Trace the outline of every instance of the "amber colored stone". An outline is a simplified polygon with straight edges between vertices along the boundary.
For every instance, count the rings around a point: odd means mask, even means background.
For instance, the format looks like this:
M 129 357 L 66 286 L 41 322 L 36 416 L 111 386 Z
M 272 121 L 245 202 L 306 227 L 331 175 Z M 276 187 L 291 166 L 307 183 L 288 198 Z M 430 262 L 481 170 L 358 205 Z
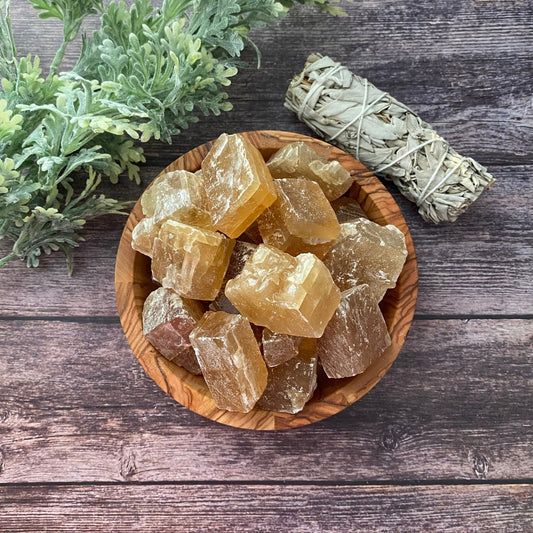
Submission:
M 335 311 L 340 301 L 340 292 L 334 283 L 329 272 L 323 263 L 314 254 L 306 253 L 293 257 L 273 247 L 260 244 L 245 264 L 241 274 L 227 282 L 225 294 L 235 307 L 254 324 L 264 326 L 275 332 L 304 337 L 320 337 L 327 323 Z
M 149 217 L 145 217 L 136 225 L 132 232 L 132 236 L 131 245 L 133 249 L 147 256 L 152 257 L 154 239 L 156 238 L 159 232 L 159 225 L 155 225 L 153 218 Z
M 154 243 L 152 263 L 152 275 L 163 287 L 171 289 L 184 297 L 202 300 L 213 300 L 217 295 L 221 287 L 234 245 L 234 241 L 217 232 L 197 228 L 168 219 L 161 227 L 159 234 Z
M 219 312 L 208 311 L 198 323 L 190 335 L 190 339 L 198 359 L 204 377 L 215 402 L 218 408 L 239 412 L 247 412 L 252 409 L 265 389 L 267 381 L 267 370 L 255 337 L 249 322 L 243 316 Z
M 158 234 L 163 223 L 167 220 L 173 220 L 205 229 L 214 230 L 206 204 L 206 197 L 202 177 L 183 170 L 179 170 L 163 174 L 156 179 L 141 197 L 141 205 L 145 217 L 137 224 L 132 233 L 132 248 L 152 258 L 154 241 Z
M 317 370 L 316 339 L 303 339 L 300 348 L 298 355 L 283 363 L 268 369 L 268 379 L 266 389 L 257 403 L 258 407 L 271 411 L 293 413 L 301 411 L 312 396 L 316 388 L 317 382 Z
M 328 200 L 332 201 L 338 198 L 348 190 L 353 183 L 353 179 L 348 171 L 337 161 L 329 161 L 322 157 L 312 148 L 304 142 L 295 142 L 286 145 L 270 158 L 267 165 L 274 179 L 291 178 L 305 178 L 318 183 L 324 192 Z
M 318 256 L 324 255 L 339 233 L 340 227 L 333 209 L 318 184 L 303 178 L 281 179 L 275 180 L 277 199 L 257 220 L 260 232 L 264 242 L 290 254 L 295 255 L 305 252 L 311 252 Z
M 355 199 L 348 197 L 341 197 L 331 203 L 332 207 L 336 214 L 339 223 L 350 222 L 362 218 L 367 219 L 366 213 L 361 206 Z
M 354 221 L 341 224 L 341 233 L 324 259 L 324 263 L 330 271 L 335 282 L 341 290 L 346 290 L 356 285 L 363 284 L 368 284 L 378 302 L 382 299 L 388 289 L 394 287 L 405 262 L 407 255 L 404 235 L 399 229 L 392 225 L 382 226 L 366 219 L 359 219 Z
M 329 378 L 340 378 L 353 376 L 364 372 L 368 366 L 378 358 L 391 343 L 390 338 L 385 321 L 371 290 L 367 284 L 356 286 L 342 292 L 340 305 L 327 326 L 322 336 L 317 342 L 317 353 L 323 368 Z
M 230 135 L 222 134 L 215 142 L 202 163 L 202 170 L 210 215 L 215 228 L 232 238 L 236 238 L 243 233 L 264 210 L 273 203 L 276 197 L 272 178 L 261 154 L 251 143 L 239 134 Z
M 143 212 L 147 217 L 153 217 L 155 222 L 159 222 L 172 215 L 177 221 L 196 225 L 213 230 L 207 208 L 207 201 L 203 179 L 201 175 L 191 173 L 185 170 L 176 170 L 158 176 L 143 194 L 141 198 L 141 204 Z
M 147 217 L 152 217 L 155 224 L 160 223 L 170 217 L 174 220 L 197 227 L 214 230 L 207 207 L 207 200 L 202 177 L 183 170 L 178 170 L 160 175 L 144 193 L 141 198 L 141 204 L 143 212 Z
M 190 333 L 202 316 L 204 311 L 201 304 L 197 301 L 183 298 L 174 292 L 161 287 L 148 295 L 145 301 L 143 309 L 143 332 L 147 339 L 164 357 L 194 374 L 202 374 L 189 338 Z
M 273 367 L 285 362 L 298 355 L 298 348 L 301 342 L 302 338 L 273 332 L 266 328 L 264 328 L 262 334 L 263 357 L 268 367 Z

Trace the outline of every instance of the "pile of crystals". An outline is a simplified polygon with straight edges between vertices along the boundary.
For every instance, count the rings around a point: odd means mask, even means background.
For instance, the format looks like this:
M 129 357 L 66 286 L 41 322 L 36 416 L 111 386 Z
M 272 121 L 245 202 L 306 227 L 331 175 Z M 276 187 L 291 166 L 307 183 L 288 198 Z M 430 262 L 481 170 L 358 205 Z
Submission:
M 407 257 L 404 235 L 395 226 L 381 226 L 367 219 L 361 205 L 344 195 L 354 180 L 338 161 L 327 161 L 302 141 L 286 145 L 266 162 L 259 151 L 241 135 L 220 135 L 195 174 L 180 169 L 159 176 L 141 198 L 143 217 L 132 233 L 132 248 L 151 257 L 152 276 L 161 286 L 147 297 L 143 311 L 143 328 L 146 338 L 163 356 L 192 373 L 203 376 L 218 408 L 245 413 L 257 406 L 266 410 L 293 413 L 301 411 L 316 389 L 318 364 L 329 378 L 343 378 L 360 374 L 385 351 L 392 341 L 378 304 L 388 289 L 394 287 Z

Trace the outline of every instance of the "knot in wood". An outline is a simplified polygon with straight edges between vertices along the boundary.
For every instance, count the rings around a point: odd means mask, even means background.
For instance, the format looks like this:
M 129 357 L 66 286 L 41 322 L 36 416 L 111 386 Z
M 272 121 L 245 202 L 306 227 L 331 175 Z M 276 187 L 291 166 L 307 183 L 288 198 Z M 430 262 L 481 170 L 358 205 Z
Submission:
M 123 479 L 127 481 L 131 479 L 137 472 L 135 459 L 135 455 L 133 451 L 122 448 L 122 451 L 120 463 L 120 474 Z
M 482 454 L 478 452 L 475 452 L 473 458 L 473 471 L 477 478 L 481 478 L 485 479 L 489 469 L 489 462 L 487 458 Z
M 404 428 L 396 425 L 390 425 L 384 430 L 380 444 L 383 448 L 389 451 L 393 451 L 398 448 L 400 441 L 406 432 Z

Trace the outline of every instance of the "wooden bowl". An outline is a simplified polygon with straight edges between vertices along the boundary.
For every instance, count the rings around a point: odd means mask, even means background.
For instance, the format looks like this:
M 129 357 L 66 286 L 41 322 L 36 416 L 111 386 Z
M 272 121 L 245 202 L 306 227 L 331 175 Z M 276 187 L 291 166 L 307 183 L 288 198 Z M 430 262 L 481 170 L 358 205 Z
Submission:
M 348 194 L 360 203 L 370 219 L 380 224 L 393 224 L 403 232 L 406 238 L 408 256 L 395 288 L 388 291 L 381 305 L 393 344 L 364 373 L 352 378 L 330 379 L 320 374 L 316 393 L 301 412 L 294 414 L 271 412 L 256 408 L 245 414 L 221 410 L 216 407 L 202 376 L 195 376 L 161 356 L 144 337 L 142 329 L 142 309 L 146 296 L 157 287 L 151 279 L 150 259 L 131 248 L 131 232 L 142 217 L 140 199 L 131 212 L 122 235 L 117 254 L 115 277 L 116 300 L 122 326 L 132 350 L 149 376 L 168 394 L 188 409 L 212 420 L 236 427 L 261 430 L 275 430 L 299 427 L 324 419 L 337 413 L 356 401 L 372 388 L 385 374 L 396 358 L 405 340 L 414 315 L 417 293 L 417 263 L 412 239 L 406 223 L 395 201 L 382 184 L 359 162 L 341 150 L 320 140 L 294 133 L 275 131 L 255 131 L 242 134 L 259 149 L 266 159 L 287 143 L 303 140 L 328 159 L 336 159 L 354 176 L 355 181 Z M 200 168 L 201 162 L 211 147 L 211 142 L 196 148 L 171 163 L 162 173 L 179 169 L 195 172 Z

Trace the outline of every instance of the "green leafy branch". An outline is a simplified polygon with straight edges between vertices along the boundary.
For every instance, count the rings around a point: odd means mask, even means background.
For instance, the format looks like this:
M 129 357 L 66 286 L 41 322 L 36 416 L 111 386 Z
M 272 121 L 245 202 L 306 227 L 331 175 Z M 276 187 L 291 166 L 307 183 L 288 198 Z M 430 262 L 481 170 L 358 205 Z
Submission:
M 141 144 L 153 138 L 170 143 L 173 137 L 198 119 L 198 115 L 219 114 L 232 108 L 225 89 L 242 64 L 239 54 L 250 41 L 249 30 L 273 24 L 285 15 L 296 4 L 291 0 L 164 0 L 161 8 L 155 8 L 149 0 L 136 0 L 129 9 L 125 3 L 113 0 L 105 8 L 103 0 L 28 0 L 43 18 L 56 18 L 63 23 L 63 41 L 46 76 L 42 73 L 38 57 L 18 57 L 9 15 L 9 1 L 0 0 L 0 206 L 0 238 L 13 242 L 11 252 L 0 260 L 0 266 L 17 257 L 31 266 L 37 266 L 41 255 L 60 250 L 66 255 L 69 273 L 72 269 L 72 251 L 83 239 L 81 233 L 86 221 L 101 215 L 123 213 L 127 205 L 95 193 L 104 175 L 116 183 L 123 172 L 139 183 L 139 164 L 145 161 Z M 69 43 L 77 37 L 86 16 L 100 14 L 102 26 L 89 37 L 83 36 L 82 50 L 74 70 L 60 73 L 60 66 Z M 297 0 L 301 4 L 312 5 L 327 13 L 342 15 L 342 10 L 327 0 Z

